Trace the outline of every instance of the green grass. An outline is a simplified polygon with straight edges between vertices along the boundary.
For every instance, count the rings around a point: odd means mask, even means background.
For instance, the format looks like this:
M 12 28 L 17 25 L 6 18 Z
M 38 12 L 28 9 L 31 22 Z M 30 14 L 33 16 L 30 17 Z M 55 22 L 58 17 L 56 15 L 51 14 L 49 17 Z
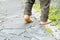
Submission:
M 60 25 L 58 24 L 57 26 L 56 24 L 56 28 L 60 29 Z
M 37 3 L 33 5 L 33 8 L 37 10 L 37 12 L 41 12 L 40 5 Z
M 51 5 L 50 7 L 49 18 L 50 19 L 53 21 L 55 21 L 59 19 L 60 19 L 60 10 L 58 9 L 54 9 Z
M 56 26 L 57 25 L 57 21 L 52 21 L 54 22 L 50 23 Z
M 45 28 L 46 30 L 49 34 L 53 34 L 53 31 L 49 28 L 47 27 Z

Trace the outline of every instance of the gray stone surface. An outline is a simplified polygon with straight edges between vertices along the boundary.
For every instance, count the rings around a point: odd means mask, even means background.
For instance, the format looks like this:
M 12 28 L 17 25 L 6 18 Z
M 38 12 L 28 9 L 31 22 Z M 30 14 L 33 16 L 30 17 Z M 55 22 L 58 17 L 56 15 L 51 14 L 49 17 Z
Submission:
M 39 19 L 40 15 L 37 11 L 36 13 L 36 10 L 33 9 L 32 12 L 33 13 L 32 16 L 31 16 L 34 21 L 33 23 L 28 23 L 30 24 L 25 23 L 25 21 L 23 19 L 24 5 L 25 5 L 24 2 L 26 0 L 0 0 L 0 40 L 55 40 L 55 38 L 53 36 L 49 35 L 47 31 L 45 30 L 45 26 L 39 25 L 40 17 Z M 36 18 L 36 16 L 37 16 L 37 17 Z

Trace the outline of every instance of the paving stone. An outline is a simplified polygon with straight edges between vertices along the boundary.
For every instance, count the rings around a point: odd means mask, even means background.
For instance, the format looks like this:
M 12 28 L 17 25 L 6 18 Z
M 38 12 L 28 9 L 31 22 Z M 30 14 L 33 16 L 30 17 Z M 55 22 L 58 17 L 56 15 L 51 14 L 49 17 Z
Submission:
M 26 29 L 5 29 L 1 30 L 2 33 L 9 34 L 14 34 L 18 35 L 23 33 L 25 30 Z
M 54 27 L 56 26 L 51 26 L 50 24 L 45 26 L 49 28 L 54 32 L 52 33 L 53 37 L 57 40 L 60 40 L 59 36 L 60 34 L 60 33 L 58 29 L 59 28 Z
M 26 24 L 24 20 L 20 21 L 22 19 L 18 18 L 13 19 L 15 20 L 8 20 L 7 22 L 3 22 L 5 23 L 3 24 L 5 28 L 23 28 L 23 29 L 31 27 L 28 25 L 33 25 L 31 24 Z M 7 23 L 8 23 L 8 24 L 7 25 Z
M 60 32 L 56 32 L 53 34 L 56 39 L 59 40 L 60 40 Z
M 39 17 L 40 17 L 40 14 L 36 10 L 32 9 L 32 16 L 31 17 L 33 18 L 34 21 L 33 23 L 29 23 L 29 24 L 25 23 L 25 21 L 23 19 L 24 8 L 25 6 L 24 6 L 25 4 L 24 4 L 25 2 L 24 2 L 25 0 L 0 0 L 0 17 L 1 17 L 0 19 L 1 19 L 1 21 L 3 21 L 1 27 L 0 28 L 2 29 L 0 30 L 0 40 L 49 40 L 50 39 L 50 40 L 55 40 L 55 38 L 54 37 L 48 34 L 48 32 L 46 32 L 46 30 L 45 30 L 45 26 L 43 26 L 38 23 L 40 22 L 40 18 Z M 3 25 L 3 27 L 2 26 Z M 36 13 L 36 14 L 35 13 Z M 36 17 L 37 16 L 37 17 Z M 2 18 L 2 19 L 1 18 Z
M 44 40 L 42 38 L 48 39 L 46 38 L 52 38 L 49 40 L 54 39 L 52 40 L 56 40 L 48 34 L 48 33 L 43 30 L 42 31 L 40 27 L 40 30 L 39 27 L 36 27 L 36 29 L 32 28 L 27 29 L 27 32 L 29 36 L 25 35 L 25 36 L 30 37 L 28 36 L 37 38 L 37 40 Z
M 31 40 L 31 38 L 25 37 L 23 37 L 22 40 Z
M 57 40 L 52 37 L 41 37 L 41 39 L 39 40 Z
M 21 35 L 19 36 L 23 36 L 28 38 L 32 38 L 32 34 L 31 36 L 30 33 L 26 32 Z
M 34 38 L 30 39 L 33 40 L 38 40 L 40 39 Z
M 5 38 L 6 37 L 1 37 L 0 35 L 0 40 L 4 40 Z
M 21 8 L 24 8 L 22 1 L 18 0 L 7 0 L 3 1 L 0 1 L 1 2 L 0 6 L 1 10 L 0 8 L 0 13 L 3 17 L 4 16 L 8 17 L 16 15 L 21 15 L 23 13 L 23 9 Z M 20 5 L 21 5 L 21 6 L 20 7 Z
M 4 29 L 4 28 L 1 24 L 0 29 L 0 31 Z
M 19 36 L 12 34 L 0 33 L 0 38 L 3 40 L 22 40 L 22 36 Z
M 13 36 L 9 39 L 12 40 L 22 40 L 22 38 L 18 36 Z

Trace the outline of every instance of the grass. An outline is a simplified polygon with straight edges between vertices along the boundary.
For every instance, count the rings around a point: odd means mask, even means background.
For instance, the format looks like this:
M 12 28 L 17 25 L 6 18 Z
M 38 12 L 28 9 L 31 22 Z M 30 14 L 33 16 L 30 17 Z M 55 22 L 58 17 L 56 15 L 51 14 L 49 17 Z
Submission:
M 37 3 L 33 5 L 33 8 L 37 10 L 37 12 L 41 12 L 40 5 Z
M 57 26 L 56 24 L 56 28 L 60 29 L 60 25 L 58 24 Z
M 58 24 L 57 21 L 52 21 L 54 22 L 50 23 L 56 26 Z
M 53 34 L 53 31 L 49 28 L 47 27 L 45 28 L 46 30 L 49 34 Z

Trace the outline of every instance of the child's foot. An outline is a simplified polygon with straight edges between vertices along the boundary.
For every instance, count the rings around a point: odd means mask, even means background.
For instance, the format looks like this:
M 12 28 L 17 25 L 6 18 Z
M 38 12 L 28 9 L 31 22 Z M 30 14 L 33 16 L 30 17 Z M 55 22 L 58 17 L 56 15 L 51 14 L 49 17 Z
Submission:
M 48 19 L 46 22 L 41 21 L 40 23 L 41 25 L 45 25 L 51 23 L 51 20 Z
M 29 23 L 33 22 L 29 15 L 24 15 L 24 20 L 28 23 Z

